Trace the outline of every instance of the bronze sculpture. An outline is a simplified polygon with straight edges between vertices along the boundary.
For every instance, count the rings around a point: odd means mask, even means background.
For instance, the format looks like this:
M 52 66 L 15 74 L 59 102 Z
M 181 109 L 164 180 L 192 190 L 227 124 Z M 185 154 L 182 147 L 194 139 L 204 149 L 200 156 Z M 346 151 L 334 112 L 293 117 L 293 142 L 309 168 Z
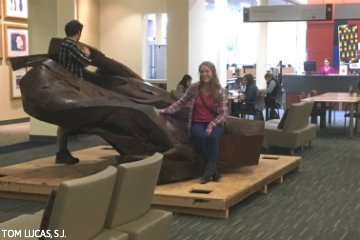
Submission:
M 202 169 L 202 161 L 198 157 L 191 140 L 187 133 L 187 108 L 174 115 L 160 115 L 157 110 L 166 107 L 176 100 L 176 96 L 160 88 L 148 84 L 139 76 L 126 66 L 107 57 L 96 49 L 90 47 L 92 62 L 97 68 L 96 72 L 86 71 L 83 79 L 79 79 L 66 70 L 55 61 L 62 39 L 52 39 L 48 54 L 20 57 L 11 59 L 12 67 L 16 69 L 27 66 L 33 67 L 22 79 L 20 85 L 24 110 L 30 115 L 40 120 L 54 124 L 69 129 L 72 134 L 85 133 L 96 134 L 103 138 L 120 153 L 119 162 L 135 161 L 159 151 L 165 155 L 159 179 L 160 183 L 172 182 L 197 177 Z M 257 159 L 260 152 L 263 133 L 263 123 L 253 123 L 253 133 L 258 137 L 255 144 Z M 227 125 L 227 133 L 233 132 L 247 134 L 247 130 L 239 130 L 242 126 L 236 126 L 237 119 L 230 121 Z M 253 162 L 242 165 L 257 164 Z

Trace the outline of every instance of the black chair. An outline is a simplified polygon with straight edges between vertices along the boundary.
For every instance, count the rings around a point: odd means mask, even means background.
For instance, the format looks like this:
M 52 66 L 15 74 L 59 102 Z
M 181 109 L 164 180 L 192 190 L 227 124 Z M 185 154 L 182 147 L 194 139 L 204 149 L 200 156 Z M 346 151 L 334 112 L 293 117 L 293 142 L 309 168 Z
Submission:
M 280 119 L 280 113 L 279 109 L 281 106 L 280 104 L 275 101 L 275 97 L 273 100 L 272 98 L 270 102 L 269 100 L 269 104 L 267 104 L 265 109 L 266 115 L 266 120 L 276 119 Z
M 356 122 L 355 123 L 355 131 L 356 131 L 358 126 L 357 125 L 357 121 L 356 121 L 359 117 L 360 119 L 360 114 L 358 110 L 359 110 L 359 104 L 357 104 L 356 106 L 355 113 L 354 111 L 353 117 L 354 117 Z M 350 118 L 350 111 L 349 109 L 350 105 L 346 105 L 345 109 L 344 120 L 344 127 L 346 130 L 346 119 L 349 118 Z
M 280 119 L 280 113 L 279 109 L 283 107 L 282 100 L 283 91 L 279 91 L 275 98 L 265 98 L 265 110 L 266 120 L 276 119 Z
M 235 111 L 235 116 L 239 117 L 241 116 L 242 118 L 248 116 L 253 116 L 254 120 L 262 120 L 263 122 L 264 118 L 262 112 L 263 106 L 264 108 L 264 103 L 263 96 L 259 94 L 256 98 L 254 103 L 241 103 Z
M 326 103 L 325 106 L 325 108 L 328 112 L 328 124 L 331 125 L 331 114 L 332 112 L 334 113 L 333 120 L 334 125 L 335 123 L 335 109 L 332 105 L 331 103 Z M 312 90 L 312 96 L 316 96 L 320 94 L 319 93 L 317 90 Z
M 310 113 L 311 119 L 311 123 L 316 124 L 317 124 L 317 117 L 320 117 L 320 129 L 325 130 L 326 126 L 326 116 L 325 103 L 321 103 L 320 105 L 316 104 L 314 104 L 311 114 Z M 301 102 L 302 99 L 307 98 L 307 97 L 306 93 L 303 92 L 299 95 L 297 95 L 298 102 Z

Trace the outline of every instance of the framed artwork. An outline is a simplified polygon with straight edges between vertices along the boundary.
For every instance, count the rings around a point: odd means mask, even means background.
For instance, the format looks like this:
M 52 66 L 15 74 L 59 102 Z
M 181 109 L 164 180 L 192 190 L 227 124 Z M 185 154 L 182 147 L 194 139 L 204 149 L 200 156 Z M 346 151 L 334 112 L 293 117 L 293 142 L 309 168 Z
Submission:
M 20 86 L 19 85 L 20 81 L 22 78 L 26 73 L 26 68 L 22 68 L 14 71 L 10 68 L 10 84 L 11 98 L 13 99 L 17 98 L 21 98 Z
M 346 25 L 342 25 L 338 26 L 339 53 L 340 63 L 341 64 L 354 63 L 358 62 L 357 56 L 356 56 L 358 48 L 358 26 L 354 24 L 350 24 Z
M 346 64 L 341 64 L 339 68 L 339 75 L 348 75 L 348 65 Z
M 22 20 L 27 20 L 28 18 L 28 0 L 3 0 L 4 12 L 5 13 L 4 16 L 6 18 L 10 18 Z
M 3 42 L 2 31 L 2 27 L 0 24 L 0 59 L 4 58 L 3 57 L 3 48 L 2 45 L 3 47 L 2 40 Z
M 23 56 L 29 55 L 29 43 L 28 38 L 29 36 L 27 27 L 25 27 L 21 25 L 17 25 L 5 24 L 5 50 L 6 58 L 12 57 Z

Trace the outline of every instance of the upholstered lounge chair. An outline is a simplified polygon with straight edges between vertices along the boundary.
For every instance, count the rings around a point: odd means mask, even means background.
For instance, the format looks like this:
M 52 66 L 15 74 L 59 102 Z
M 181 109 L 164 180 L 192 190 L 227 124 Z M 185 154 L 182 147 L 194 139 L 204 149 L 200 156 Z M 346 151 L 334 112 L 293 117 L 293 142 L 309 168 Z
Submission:
M 309 123 L 309 117 L 313 108 L 314 102 L 310 101 L 307 102 L 303 102 L 292 104 L 286 111 L 282 118 L 283 119 L 276 119 L 270 120 L 265 122 L 265 130 L 264 137 L 265 145 L 270 146 L 268 147 L 274 146 L 288 148 L 291 150 L 291 155 L 293 155 L 295 149 L 302 146 L 307 143 L 311 144 L 311 141 L 316 138 L 316 124 Z
M 131 240 L 166 240 L 170 238 L 170 233 L 172 217 L 172 213 L 165 211 L 151 208 L 151 204 L 153 195 L 162 163 L 163 155 L 156 152 L 154 155 L 146 159 L 134 162 L 122 164 L 118 165 L 118 175 L 112 199 L 108 213 L 105 226 L 110 229 L 128 233 Z
M 54 240 L 55 233 L 54 230 L 58 230 L 60 235 L 65 234 L 67 240 L 80 240 L 93 239 L 98 240 L 103 239 L 124 240 L 128 239 L 128 234 L 118 231 L 114 231 L 104 228 L 105 221 L 116 179 L 117 171 L 115 167 L 110 166 L 102 171 L 86 177 L 65 181 L 59 185 L 53 204 L 52 210 L 49 214 L 48 224 L 48 228 L 39 227 L 45 223 L 41 222 L 42 218 L 41 211 L 32 215 L 25 214 L 0 224 L 0 229 L 22 229 L 31 230 L 50 229 Z M 24 239 L 37 239 L 37 237 L 32 238 L 21 238 Z M 46 209 L 44 215 L 48 214 Z

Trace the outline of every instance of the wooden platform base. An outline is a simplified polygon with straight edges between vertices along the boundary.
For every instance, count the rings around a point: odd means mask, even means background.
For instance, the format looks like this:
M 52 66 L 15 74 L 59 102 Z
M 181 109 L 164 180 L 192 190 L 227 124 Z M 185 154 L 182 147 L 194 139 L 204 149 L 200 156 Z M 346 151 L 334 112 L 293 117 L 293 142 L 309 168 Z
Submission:
M 256 192 L 267 193 L 267 185 L 273 182 L 282 183 L 284 174 L 299 169 L 301 158 L 292 156 L 261 155 L 258 166 L 246 167 L 222 174 L 221 182 L 210 182 L 206 184 L 199 184 L 199 179 L 195 179 L 182 182 L 157 186 L 155 192 L 152 203 L 154 207 L 174 212 L 213 217 L 220 218 L 229 218 L 229 208 Z
M 73 165 L 55 164 L 55 158 L 54 156 L 31 161 L 23 163 L 0 168 L 0 197 L 24 199 L 31 200 L 46 201 L 51 191 L 57 188 L 60 183 L 66 180 L 87 176 L 100 171 L 110 165 L 117 165 L 116 157 L 120 155 L 112 147 L 104 146 L 98 146 L 73 152 L 74 156 L 80 158 L 80 163 Z
M 246 167 L 238 169 L 234 169 L 222 174 L 222 178 L 220 182 L 210 182 L 206 184 L 199 184 L 199 179 L 195 179 L 176 183 L 157 186 L 155 192 L 152 203 L 154 207 L 164 209 L 175 212 L 221 218 L 229 218 L 229 208 L 256 192 L 266 193 L 268 184 L 274 182 L 282 183 L 284 175 L 291 171 L 299 169 L 301 158 L 292 156 L 261 155 L 258 166 Z M 54 156 L 0 168 L 0 197 L 11 198 L 46 201 L 51 191 L 57 188 L 60 183 L 66 180 L 87 176 L 100 171 L 110 165 L 117 165 L 116 157 L 120 155 L 115 150 L 107 146 L 99 146 L 74 152 L 73 155 L 79 158 L 81 163 L 73 165 L 55 164 Z

